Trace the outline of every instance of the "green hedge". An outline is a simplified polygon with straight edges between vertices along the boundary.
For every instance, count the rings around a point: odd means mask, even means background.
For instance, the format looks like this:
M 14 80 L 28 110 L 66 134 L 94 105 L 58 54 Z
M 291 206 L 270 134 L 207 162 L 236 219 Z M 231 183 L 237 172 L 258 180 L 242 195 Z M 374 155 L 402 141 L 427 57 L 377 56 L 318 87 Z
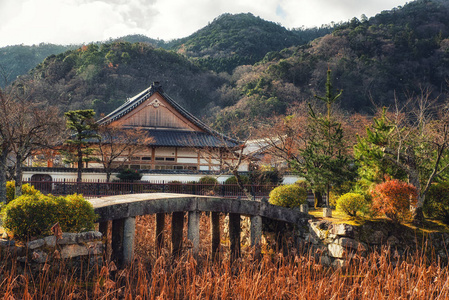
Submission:
M 80 195 L 74 194 L 66 197 L 49 195 L 47 196 L 39 193 L 34 195 L 24 195 L 15 199 L 6 205 L 2 210 L 3 220 L 3 227 L 8 231 L 13 233 L 16 238 L 20 239 L 24 239 L 32 237 L 39 237 L 51 234 L 50 228 L 58 222 L 63 232 L 78 232 L 93 229 L 96 218 L 92 205 Z
M 270 192 L 269 197 L 269 202 L 272 204 L 285 207 L 291 208 L 298 207 L 302 204 L 306 203 L 307 197 L 307 190 L 301 186 L 294 184 L 289 185 L 284 185 L 277 187 Z
M 336 202 L 336 209 L 345 213 L 350 216 L 356 216 L 358 211 L 359 212 L 363 212 L 367 209 L 368 204 L 364 196 L 356 193 L 346 193 L 338 198 Z

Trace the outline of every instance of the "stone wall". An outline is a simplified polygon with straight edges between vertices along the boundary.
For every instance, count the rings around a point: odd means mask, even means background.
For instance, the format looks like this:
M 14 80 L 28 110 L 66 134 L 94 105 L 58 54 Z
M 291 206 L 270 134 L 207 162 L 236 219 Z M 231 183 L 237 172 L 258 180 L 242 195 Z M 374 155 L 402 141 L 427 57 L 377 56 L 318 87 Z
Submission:
M 50 236 L 25 243 L 16 243 L 15 241 L 11 240 L 0 239 L 0 247 L 3 251 L 17 256 L 18 261 L 25 262 L 25 261 L 39 263 L 44 263 L 59 259 L 68 259 L 82 257 L 86 257 L 93 261 L 103 260 L 104 246 L 101 233 L 96 231 L 87 231 L 89 232 L 75 233 L 63 233 L 61 238 L 57 238 L 56 236 Z
M 415 251 L 420 250 L 427 254 L 436 256 L 444 261 L 448 259 L 446 250 L 449 243 L 449 233 L 420 233 L 406 226 L 389 222 L 367 222 L 363 225 L 357 226 L 341 223 L 333 223 L 329 221 L 313 219 L 309 220 L 308 229 L 302 235 L 306 243 L 309 243 L 314 251 L 320 255 L 317 258 L 325 265 L 343 266 L 347 258 L 355 254 L 364 255 L 373 250 L 380 250 L 386 246 L 401 256 Z

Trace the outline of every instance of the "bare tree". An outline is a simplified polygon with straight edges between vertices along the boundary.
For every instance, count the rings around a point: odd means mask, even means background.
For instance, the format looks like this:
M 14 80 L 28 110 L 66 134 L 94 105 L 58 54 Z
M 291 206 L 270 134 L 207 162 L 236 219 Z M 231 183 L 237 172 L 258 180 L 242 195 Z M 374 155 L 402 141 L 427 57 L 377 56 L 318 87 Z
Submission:
M 147 136 L 145 130 L 140 128 L 123 128 L 122 124 L 118 122 L 108 124 L 100 125 L 97 131 L 98 133 L 98 145 L 94 146 L 96 148 L 93 154 L 98 156 L 105 170 L 108 183 L 110 180 L 111 174 L 114 168 L 122 166 L 136 153 L 147 148 L 154 140 L 152 137 Z
M 14 134 L 11 124 L 12 117 L 9 112 L 11 111 L 12 104 L 11 103 L 12 101 L 10 95 L 6 94 L 0 89 L 0 201 L 6 204 L 7 200 L 6 195 L 7 166 L 7 159 L 12 147 L 13 134 Z
M 27 158 L 37 151 L 41 151 L 45 149 L 51 148 L 62 142 L 62 136 L 64 125 L 63 121 L 56 107 L 51 107 L 45 104 L 33 102 L 33 91 L 22 85 L 16 84 L 13 88 L 16 90 L 10 112 L 10 125 L 13 129 L 14 134 L 12 136 L 11 151 L 14 156 L 14 172 L 16 196 L 20 196 L 22 191 L 22 178 L 23 174 L 22 167 Z

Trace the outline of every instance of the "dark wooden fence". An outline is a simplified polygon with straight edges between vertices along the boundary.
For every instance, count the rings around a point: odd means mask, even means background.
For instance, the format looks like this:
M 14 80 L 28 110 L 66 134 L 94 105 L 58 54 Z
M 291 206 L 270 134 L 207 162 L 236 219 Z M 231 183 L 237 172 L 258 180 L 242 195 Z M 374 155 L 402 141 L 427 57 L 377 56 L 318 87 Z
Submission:
M 161 192 L 200 195 L 212 195 L 229 198 L 234 198 L 245 197 L 245 194 L 239 186 L 235 184 L 206 184 L 195 182 L 175 182 L 153 181 L 117 182 L 107 182 L 100 180 L 95 180 L 79 182 L 74 180 L 33 181 L 30 180 L 22 182 L 31 184 L 37 189 L 46 194 L 50 193 L 54 195 L 66 195 L 76 193 L 82 194 L 87 198 L 140 193 L 157 193 Z M 268 184 L 264 185 L 244 185 L 253 198 L 267 197 L 269 194 L 277 185 Z

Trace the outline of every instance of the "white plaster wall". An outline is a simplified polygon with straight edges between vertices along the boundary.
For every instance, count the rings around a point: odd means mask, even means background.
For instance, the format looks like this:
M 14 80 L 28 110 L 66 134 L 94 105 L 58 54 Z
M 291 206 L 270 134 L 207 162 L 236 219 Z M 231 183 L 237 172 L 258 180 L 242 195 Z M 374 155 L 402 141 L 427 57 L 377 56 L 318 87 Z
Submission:
M 183 182 L 192 181 L 198 181 L 201 177 L 206 176 L 203 174 L 143 174 L 142 181 L 164 181 L 168 182 L 173 181 L 179 181 Z M 75 181 L 77 177 L 77 172 L 53 172 L 48 174 L 55 180 L 60 181 L 66 180 Z M 83 173 L 83 180 L 89 181 L 106 180 L 106 173 Z M 285 175 L 282 184 L 293 184 L 298 180 L 304 178 L 294 175 Z M 219 183 L 223 183 L 227 179 L 233 175 L 209 175 L 216 177 Z M 23 179 L 26 180 L 30 180 L 33 174 L 46 174 L 43 172 L 28 172 L 24 172 Z M 117 180 L 118 178 L 113 173 L 110 180 Z

